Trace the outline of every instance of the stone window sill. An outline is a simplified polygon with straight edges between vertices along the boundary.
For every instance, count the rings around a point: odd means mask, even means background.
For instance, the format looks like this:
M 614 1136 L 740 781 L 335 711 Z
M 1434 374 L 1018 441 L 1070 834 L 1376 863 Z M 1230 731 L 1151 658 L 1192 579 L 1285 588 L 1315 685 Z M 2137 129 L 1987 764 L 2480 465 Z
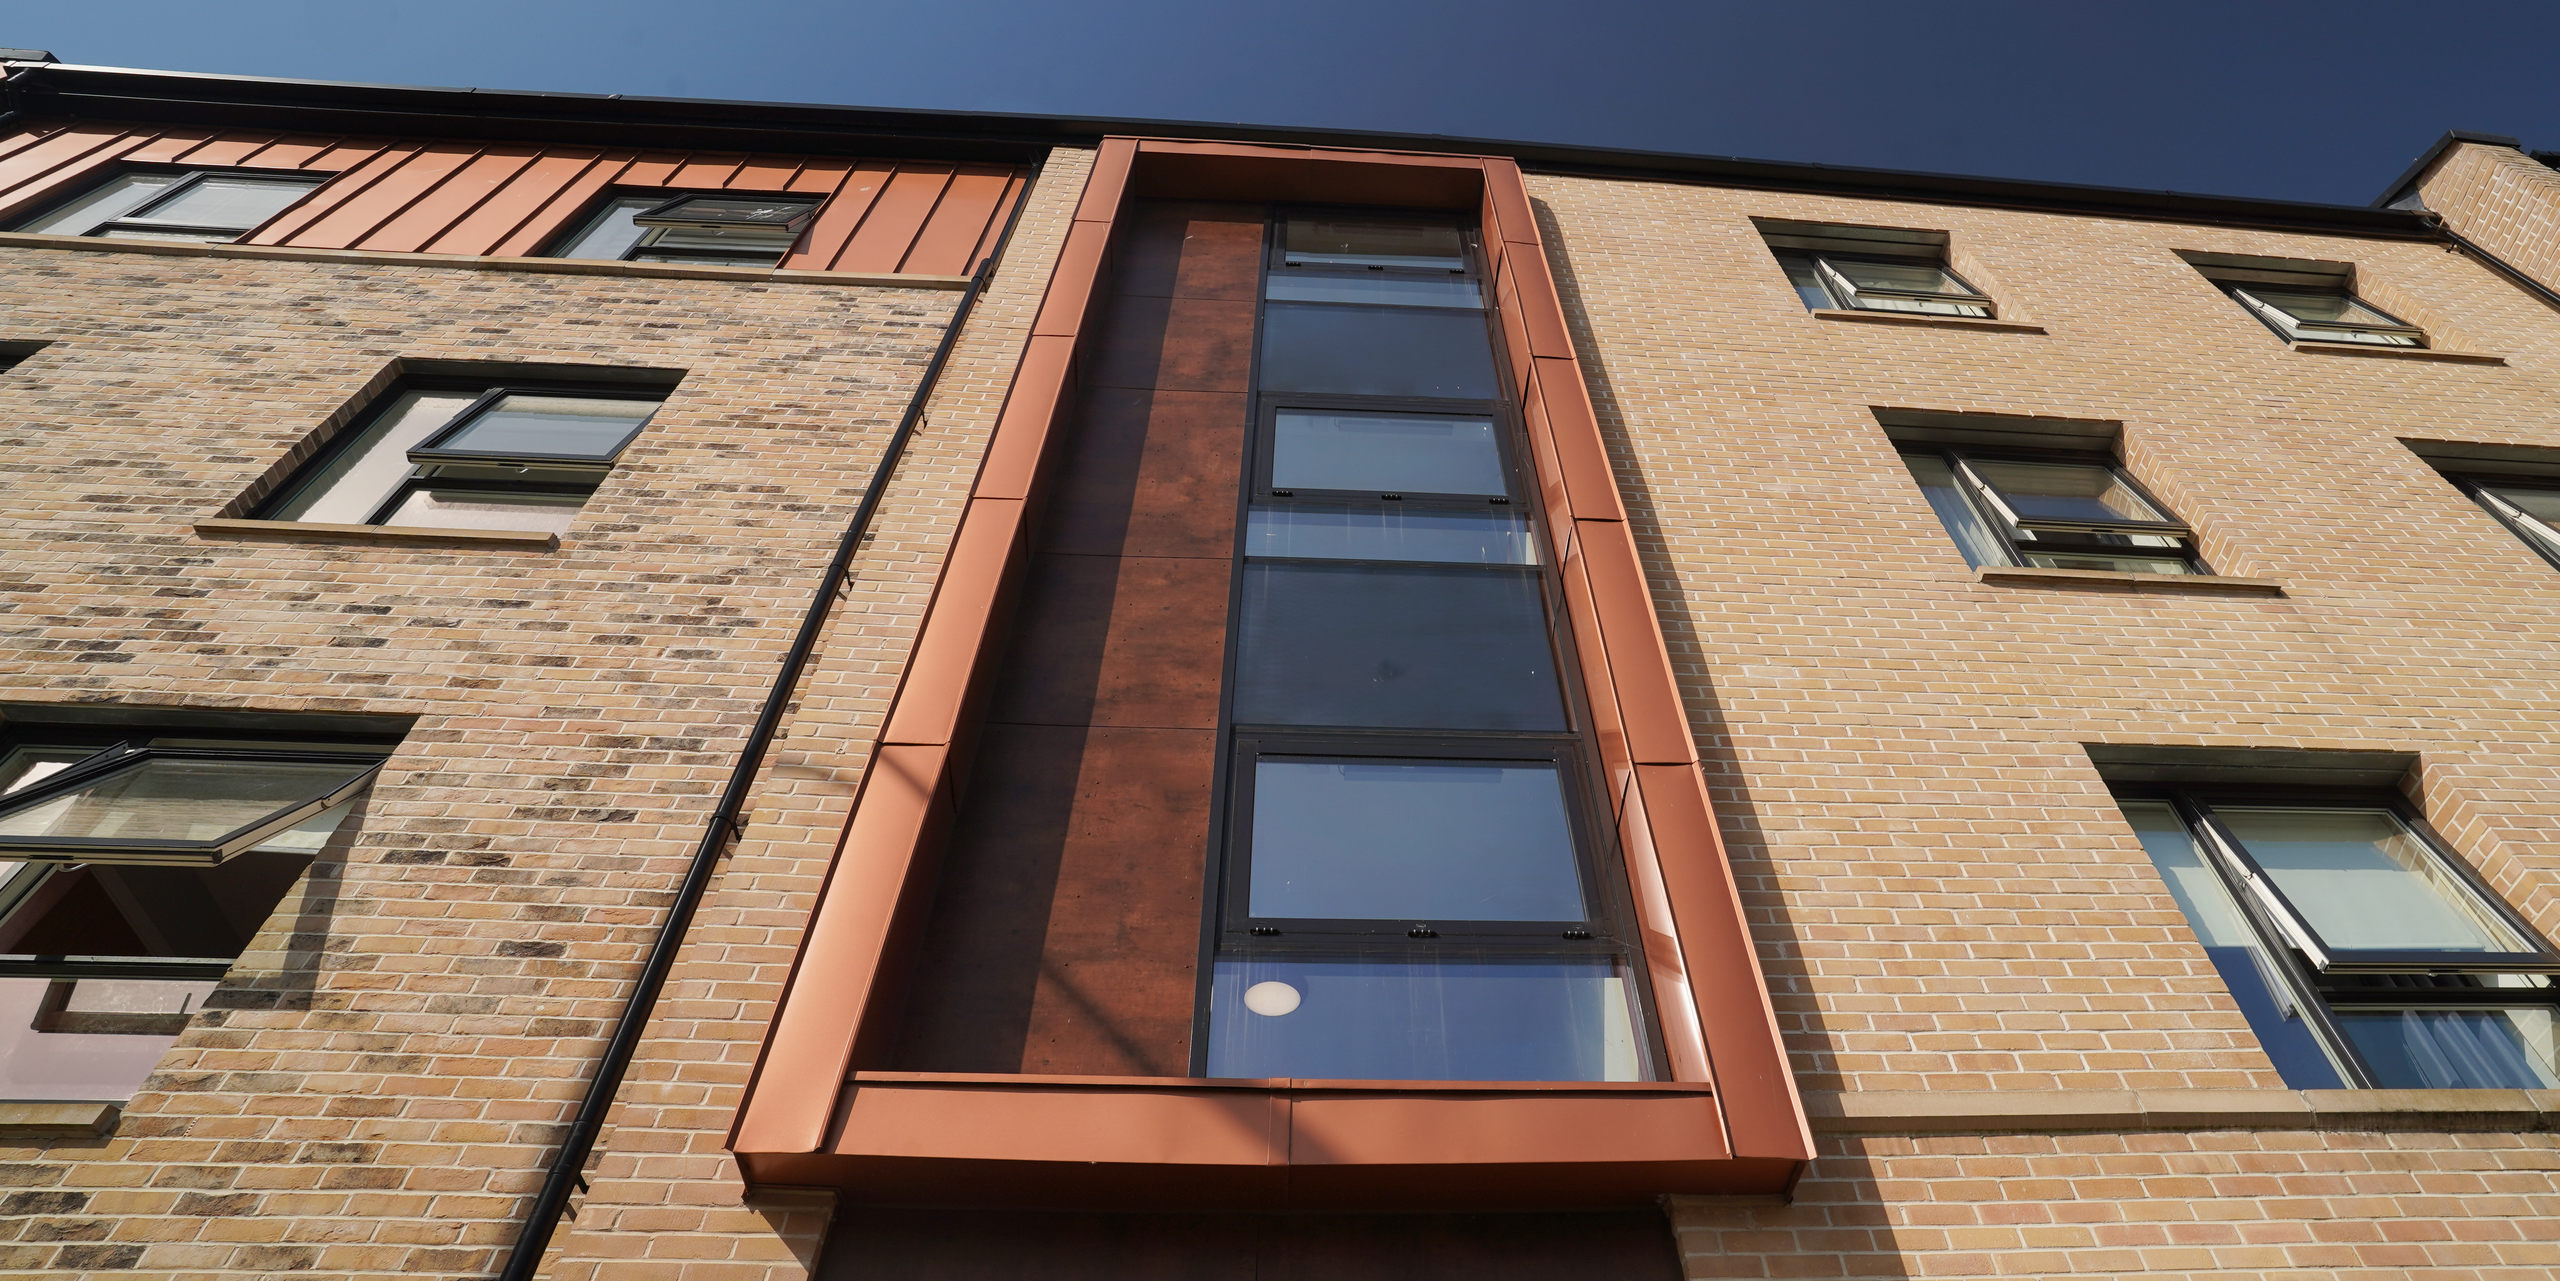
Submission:
M 0 1101 L 0 1137 L 15 1139 L 91 1139 L 104 1137 L 113 1131 L 120 1117 L 121 1104 L 112 1102 L 54 1101 Z
M 1824 320 L 1905 325 L 2033 334 L 2049 333 L 2043 326 L 2021 322 L 1986 318 L 1838 309 L 1819 309 L 1809 312 L 1813 318 Z
M 2261 577 L 2168 574 L 2007 566 L 1991 566 L 1977 570 L 1978 581 L 1988 584 L 2054 585 L 2120 585 L 2140 591 L 2219 593 L 2239 592 L 2283 595 L 2285 588 L 2281 580 Z
M 283 261 L 437 267 L 476 270 L 683 279 L 724 280 L 841 286 L 882 286 L 947 291 L 967 288 L 968 276 L 856 273 L 572 259 L 457 255 L 154 241 L 25 233 L 0 233 L 0 246 L 180 256 L 260 259 Z
M 2309 354 L 2321 354 L 2503 366 L 2508 363 L 2504 357 L 2492 355 L 2423 348 L 2413 348 L 2362 344 L 2301 341 L 2290 344 L 2292 351 Z
M 193 527 L 200 537 L 265 537 L 314 542 L 369 542 L 399 544 L 438 543 L 475 543 L 549 551 L 559 547 L 559 536 L 550 532 L 425 527 L 354 525 L 287 521 L 211 518 L 197 521 Z

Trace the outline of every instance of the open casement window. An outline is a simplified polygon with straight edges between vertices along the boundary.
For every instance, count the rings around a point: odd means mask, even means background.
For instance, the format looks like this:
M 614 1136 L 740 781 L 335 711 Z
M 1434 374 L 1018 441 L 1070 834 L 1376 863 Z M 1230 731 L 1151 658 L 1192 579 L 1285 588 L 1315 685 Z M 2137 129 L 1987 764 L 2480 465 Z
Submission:
M 1651 1080 L 1658 1076 L 1609 833 L 1587 808 L 1594 786 L 1559 654 L 1559 598 L 1539 550 L 1519 426 L 1497 375 L 1472 230 L 1451 220 L 1287 212 L 1274 220 L 1266 262 L 1260 372 L 1230 663 L 1224 848 L 1194 1070 L 1216 1077 L 1406 1080 Z
M 2181 251 L 2181 255 L 2249 314 L 2289 342 L 2301 341 L 2418 348 L 2428 345 L 2423 331 L 2357 297 L 2355 269 L 2352 264 Z
M 241 737 L 106 732 L 93 727 L 34 725 L 16 730 L 0 751 L 0 1100 L 113 1100 L 128 1097 L 353 811 L 392 745 L 380 740 L 295 741 L 272 735 Z
M 553 257 L 732 266 L 773 266 L 783 261 L 822 203 L 817 197 L 719 192 L 661 193 L 610 195 L 589 220 L 548 254 Z
M 564 532 L 662 401 L 665 391 L 562 386 L 414 382 L 391 396 L 359 426 L 344 433 L 262 510 L 266 519 L 325 523 Z
M 1905 445 L 1901 457 L 1948 532 L 1971 566 L 2004 565 L 2169 574 L 2210 573 L 2194 549 L 2194 534 L 2108 457 L 2093 454 L 2000 452 Z
M 1995 302 L 1947 269 L 1948 236 L 1940 232 L 1753 219 L 1807 309 L 1866 310 L 1988 318 L 1996 314 Z
M 2395 794 L 2120 786 L 2118 802 L 2286 1083 L 2295 1088 L 2560 1088 L 2559 954 L 2460 862 Z
M 2560 567 L 2560 477 L 2526 478 L 2490 475 L 2452 475 L 2450 479 L 2531 548 L 2556 567 Z
M 237 240 L 310 194 L 331 175 L 201 170 L 124 172 L 19 226 L 14 230 L 50 234 L 225 244 Z

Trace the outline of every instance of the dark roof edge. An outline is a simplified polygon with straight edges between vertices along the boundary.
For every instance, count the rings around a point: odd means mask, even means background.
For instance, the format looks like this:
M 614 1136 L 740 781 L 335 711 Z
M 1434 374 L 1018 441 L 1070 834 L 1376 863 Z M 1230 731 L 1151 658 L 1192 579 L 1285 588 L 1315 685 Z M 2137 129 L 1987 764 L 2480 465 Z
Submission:
M 2435 141 L 2370 204 L 2374 208 L 2385 208 L 2397 202 L 2407 191 L 2443 153 L 2459 143 L 2470 142 L 2521 150 L 2521 140 L 2510 136 L 2465 130 L 2449 130 Z
M 177 114 L 196 120 L 351 133 L 440 132 L 453 136 L 574 141 L 625 140 L 644 145 L 876 154 L 1029 163 L 1054 145 L 1088 145 L 1107 135 L 1145 135 L 1299 146 L 1361 147 L 1503 156 L 1539 172 L 1820 193 L 2399 238 L 2434 236 L 2426 222 L 2410 212 L 2378 208 L 1584 146 L 1375 131 L 1223 123 L 385 85 L 19 62 L 7 68 L 15 105 L 31 114 L 152 119 Z

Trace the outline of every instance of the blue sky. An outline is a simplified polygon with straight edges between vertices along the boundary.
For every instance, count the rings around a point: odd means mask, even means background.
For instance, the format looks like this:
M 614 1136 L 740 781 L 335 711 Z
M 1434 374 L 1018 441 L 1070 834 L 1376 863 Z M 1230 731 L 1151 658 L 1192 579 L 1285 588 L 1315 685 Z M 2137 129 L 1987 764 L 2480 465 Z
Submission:
M 92 0 L 27 8 L 0 19 L 0 45 L 50 49 L 67 62 L 319 79 L 1387 129 L 2362 204 L 2447 128 L 2494 131 L 2560 150 L 2560 101 L 2550 64 L 2560 45 L 2560 4 L 2506 0 L 2095 3 L 2091 0 L 1821 0 L 1753 4 L 1607 0 L 1538 5 L 1509 0 L 1292 0 L 1285 4 L 1220 4 L 1204 0 L 935 0 L 931 3 L 797 0 L 227 0 Z

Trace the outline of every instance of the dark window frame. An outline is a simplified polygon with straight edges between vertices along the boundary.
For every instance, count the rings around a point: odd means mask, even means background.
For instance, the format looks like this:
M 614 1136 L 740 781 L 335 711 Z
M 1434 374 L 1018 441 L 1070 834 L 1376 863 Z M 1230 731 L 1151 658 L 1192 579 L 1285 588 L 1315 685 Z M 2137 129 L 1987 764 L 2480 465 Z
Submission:
M 608 186 L 589 202 L 581 214 L 536 255 L 541 257 L 567 258 L 566 250 L 595 230 L 615 202 L 658 196 L 658 204 L 633 213 L 634 223 L 687 201 L 704 198 L 728 198 L 811 204 L 809 212 L 777 230 L 788 230 L 789 238 L 773 250 L 741 250 L 731 255 L 709 248 L 684 250 L 687 257 L 729 257 L 727 265 L 743 267 L 778 267 L 800 249 L 834 193 L 806 193 L 651 186 Z M 617 258 L 571 260 L 645 262 L 658 233 L 678 227 L 654 224 Z M 765 229 L 753 224 L 728 224 L 721 229 Z M 717 264 L 671 263 L 676 266 Z
M 1832 309 L 1907 315 L 1952 315 L 1873 306 L 1859 300 L 1862 294 L 1918 302 L 1934 302 L 1983 308 L 1983 316 L 1958 318 L 1997 319 L 1998 302 L 1955 272 L 1943 256 L 1832 251 L 1812 249 L 1772 247 L 1770 251 L 1783 268 L 1792 260 L 1801 260 L 1809 266 L 1817 283 L 1830 298 Z M 1858 287 L 1835 267 L 1824 268 L 1831 261 L 1873 263 L 1899 266 L 1924 265 L 1940 272 L 1967 292 L 1954 293 Z M 1841 287 L 1848 287 L 1845 298 Z
M 2560 494 L 2560 476 L 2524 476 L 2477 472 L 2439 472 L 2501 525 L 2508 533 L 2555 568 L 2560 570 L 2560 527 L 2554 527 L 2487 491 L 2489 487 L 2536 489 Z
M 2485 976 L 2560 976 L 2560 950 L 2507 902 L 2401 794 L 2376 789 L 2127 783 L 2110 786 L 2114 800 L 2168 802 L 2198 848 L 2200 859 L 2238 906 L 2245 924 L 2282 972 L 2276 976 L 2326 1052 L 2355 1088 L 2377 1088 L 2374 1072 L 2335 1016 L 2341 1010 L 2431 1008 L 2560 1008 L 2560 979 L 2538 986 L 2498 987 L 2478 983 Z M 2486 908 L 2527 941 L 2542 943 L 2543 951 L 2521 955 L 2336 948 L 2323 938 L 2214 813 L 2216 803 L 2235 807 L 2388 811 Z M 2316 947 L 2343 959 L 2320 968 L 2302 946 L 2305 937 Z M 2251 873 L 2246 880 L 2233 866 L 2234 858 Z
M 250 167 L 197 167 L 182 165 L 122 165 L 22 220 L 21 224 L 40 221 L 62 208 L 91 195 L 116 180 L 136 174 L 161 173 L 181 175 L 180 179 L 126 212 L 104 220 L 77 235 L 84 238 L 117 238 L 110 233 L 118 224 L 131 221 L 149 231 L 221 234 L 227 238 L 204 243 L 238 243 L 295 207 L 339 174 L 314 174 L 307 171 L 261 169 Z M 207 179 L 217 177 L 249 178 L 308 186 L 305 195 L 246 229 L 192 224 L 138 222 L 151 209 L 175 199 Z
M 2322 337 L 2317 330 L 2342 334 L 2374 334 L 2410 337 L 2411 343 L 2365 342 L 2357 344 L 2384 349 L 2423 350 L 2431 346 L 2425 331 L 2384 310 L 2359 294 L 2346 284 L 2326 285 L 2308 283 L 2268 285 L 2258 281 L 2213 278 L 2214 285 L 2245 313 L 2286 342 L 2326 342 L 2358 343 L 2354 337 Z M 2362 325 L 2303 320 L 2253 292 L 2266 287 L 2281 292 L 2339 297 L 2384 317 L 2389 325 Z M 2316 332 L 2288 332 L 2282 324 L 2268 316 L 2262 307 L 2283 313 L 2296 329 Z
M 2147 489 L 2118 458 L 2107 452 L 1980 447 L 1895 441 L 1896 454 L 1934 456 L 1944 461 L 1956 478 L 1958 494 L 1979 522 L 2006 548 L 2011 567 L 2031 567 L 2026 557 L 2032 553 L 2185 561 L 2197 576 L 2215 573 L 2202 555 L 2194 527 L 2176 517 L 2175 509 Z M 2102 467 L 2155 510 L 2174 518 L 2164 522 L 2083 520 L 2016 516 L 1992 485 L 1966 464 L 1971 461 Z M 2096 539 L 2109 534 L 2175 537 L 2181 545 L 2170 547 L 2102 543 Z M 2022 545 L 2016 531 L 2061 535 L 2062 540 Z
M 1281 204 L 1268 213 L 1248 379 L 1251 435 L 1238 491 L 1207 861 L 1190 1053 L 1192 1075 L 1205 1074 L 1211 1049 L 1211 1008 L 1218 960 L 1278 956 L 1328 957 L 1385 946 L 1414 945 L 1418 956 L 1427 952 L 1528 961 L 1551 959 L 1609 960 L 1620 966 L 1633 993 L 1637 1053 L 1645 1079 L 1669 1079 L 1665 1043 L 1623 851 L 1606 800 L 1609 780 L 1586 738 L 1593 726 L 1541 494 L 1520 409 L 1507 398 L 1486 400 L 1268 391 L 1261 387 L 1267 281 L 1273 274 L 1470 279 L 1477 284 L 1480 307 L 1442 308 L 1283 300 L 1289 306 L 1471 312 L 1483 325 L 1499 391 L 1514 386 L 1480 226 L 1467 215 L 1441 211 Z M 1368 749 L 1354 754 L 1382 760 L 1451 758 L 1461 748 L 1489 759 L 1557 759 L 1579 875 L 1586 877 L 1589 939 L 1568 938 L 1563 931 L 1439 934 L 1425 940 L 1360 921 L 1355 932 L 1314 932 L 1255 934 L 1241 897 L 1250 889 L 1248 856 L 1229 837 L 1250 820 L 1250 767 L 1262 755 L 1325 755 L 1302 750 L 1246 751 L 1246 743 L 1291 746 L 1342 744 Z M 1284 564 L 1429 566 L 1527 571 L 1536 575 L 1568 728 L 1557 732 L 1248 725 L 1235 717 L 1246 564 L 1263 561 Z M 1277 413 L 1282 409 L 1437 413 L 1493 419 L 1510 494 L 1389 498 L 1363 491 L 1275 491 L 1269 483 Z M 1246 535 L 1254 508 L 1292 505 L 1501 513 L 1523 518 L 1538 555 L 1531 566 L 1249 555 Z M 1286 222 L 1294 216 L 1448 221 L 1457 225 L 1466 261 L 1463 270 L 1336 264 L 1283 265 Z M 1413 749 L 1380 756 L 1385 746 Z
M 467 493 L 579 495 L 588 500 L 601 489 L 622 456 L 654 419 L 654 414 L 625 437 L 608 457 L 513 455 L 461 453 L 421 461 L 417 454 L 458 433 L 502 396 L 517 394 L 665 402 L 675 387 L 619 381 L 588 383 L 552 380 L 495 380 L 445 375 L 421 375 L 404 378 L 381 391 L 366 408 L 320 446 L 252 510 L 259 519 L 291 519 L 274 515 L 302 497 L 344 450 L 350 448 L 409 392 L 475 392 L 477 397 L 408 453 L 412 469 L 359 523 L 380 526 L 418 491 L 427 488 Z M 518 478 L 436 475 L 432 469 L 445 466 L 543 468 L 539 476 L 529 471 Z

